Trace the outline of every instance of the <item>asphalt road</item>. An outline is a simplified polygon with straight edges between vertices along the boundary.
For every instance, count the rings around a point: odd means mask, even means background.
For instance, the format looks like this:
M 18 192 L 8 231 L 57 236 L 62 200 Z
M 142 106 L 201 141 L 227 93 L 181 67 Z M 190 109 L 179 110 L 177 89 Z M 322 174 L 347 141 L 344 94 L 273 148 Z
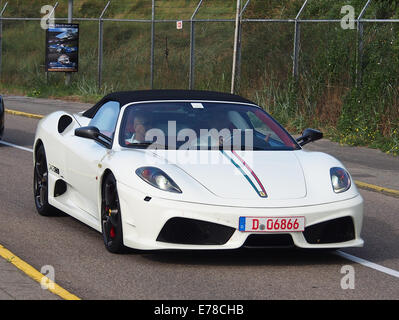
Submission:
M 0 243 L 39 270 L 46 264 L 55 268 L 55 282 L 72 293 L 83 299 L 293 299 L 399 299 L 399 278 L 346 259 L 333 253 L 292 250 L 244 250 L 205 252 L 165 252 L 129 253 L 121 255 L 112 255 L 103 248 L 102 235 L 69 216 L 47 218 L 39 216 L 35 210 L 32 193 L 33 169 L 32 152 L 0 144 Z M 399 199 L 370 191 L 361 191 L 365 201 L 365 216 L 363 232 L 365 247 L 341 250 L 380 266 L 399 271 L 399 248 L 398 244 L 399 222 Z M 6 115 L 6 128 L 3 140 L 31 149 L 38 120 L 16 116 Z M 355 289 L 341 289 L 341 267 L 351 265 L 355 272 Z

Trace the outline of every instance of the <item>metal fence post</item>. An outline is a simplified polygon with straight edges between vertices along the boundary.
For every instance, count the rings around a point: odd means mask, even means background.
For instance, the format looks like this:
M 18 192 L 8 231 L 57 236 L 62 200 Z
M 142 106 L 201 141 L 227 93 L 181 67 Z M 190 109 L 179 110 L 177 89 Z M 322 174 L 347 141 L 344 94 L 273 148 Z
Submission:
M 55 11 L 57 8 L 59 4 L 58 0 L 53 7 L 52 11 L 50 12 L 48 16 L 47 23 L 50 27 L 50 21 L 52 21 L 54 25 L 55 23 Z
M 191 91 L 194 87 L 194 83 L 195 79 L 194 78 L 195 58 L 195 29 L 194 25 L 195 21 L 193 21 L 194 18 L 198 12 L 199 9 L 203 1 L 204 0 L 200 0 L 200 1 L 191 17 L 190 22 L 191 29 L 190 30 L 190 63 L 189 84 L 189 88 Z
M 151 80 L 150 78 L 151 84 L 151 89 L 155 88 L 154 87 L 154 51 L 155 31 L 155 0 L 152 0 L 152 11 L 151 30 L 151 59 L 150 74 Z
M 47 21 L 47 25 L 51 26 L 50 23 L 50 21 L 54 21 L 52 22 L 55 23 L 55 18 L 54 13 L 55 15 L 55 10 L 56 10 L 59 4 L 58 0 L 53 7 L 52 11 L 49 13 Z
M 237 54 L 238 43 L 239 29 L 240 20 L 239 18 L 241 5 L 241 1 L 237 0 L 236 16 L 235 25 L 234 45 L 233 54 L 232 74 L 231 83 L 231 94 L 234 94 L 235 90 L 235 80 L 236 74 Z
M 99 35 L 98 54 L 98 88 L 99 92 L 101 90 L 102 82 L 102 75 L 103 55 L 103 17 L 111 2 L 112 1 L 108 1 L 108 2 L 101 14 L 99 18 Z
M 299 61 L 300 41 L 300 17 L 303 11 L 307 4 L 308 0 L 306 0 L 302 6 L 295 19 L 295 26 L 294 43 L 293 64 L 293 76 L 296 81 L 298 79 L 299 71 L 298 73 L 299 65 Z
M 73 13 L 73 0 L 68 0 L 68 23 L 72 23 Z M 70 85 L 71 79 L 71 73 L 67 72 L 66 74 L 65 72 L 65 85 Z
M 73 0 L 69 0 L 68 3 L 68 23 L 72 23 L 73 13 Z
M 295 21 L 294 41 L 294 45 L 293 62 L 293 76 L 295 80 L 298 78 L 298 73 L 299 61 L 298 63 L 299 55 L 299 51 L 300 31 L 300 26 L 298 21 Z
M 57 1 L 53 7 L 52 11 L 50 12 L 48 17 L 47 22 L 48 27 L 51 27 L 50 22 L 51 20 L 54 25 L 55 23 L 55 11 L 59 4 Z M 46 85 L 50 84 L 49 83 L 49 76 L 50 72 L 46 71 Z M 46 68 L 47 70 L 47 65 Z M 47 51 L 47 48 L 46 49 Z
M 363 8 L 357 19 L 357 44 L 358 46 L 357 51 L 356 72 L 356 87 L 361 87 L 362 85 L 363 58 L 364 44 L 363 40 L 364 30 L 363 22 L 361 20 L 365 13 L 368 7 L 371 2 L 371 0 L 369 0 Z
M 240 84 L 241 76 L 241 64 L 242 40 L 242 20 L 243 14 L 245 11 L 247 7 L 250 2 L 250 0 L 247 0 L 246 4 L 244 5 L 239 16 L 240 21 L 239 25 L 238 36 L 238 41 L 237 56 L 237 60 L 236 81 L 238 85 Z
M 2 70 L 2 48 L 3 30 L 3 14 L 8 4 L 8 2 L 6 2 L 1 12 L 0 13 L 0 78 L 1 80 Z
M 358 21 L 357 30 L 357 41 L 358 45 L 357 52 L 356 75 L 356 85 L 357 87 L 361 87 L 362 83 L 362 79 L 363 59 L 363 50 L 364 46 L 363 45 L 363 41 L 364 27 L 362 22 Z

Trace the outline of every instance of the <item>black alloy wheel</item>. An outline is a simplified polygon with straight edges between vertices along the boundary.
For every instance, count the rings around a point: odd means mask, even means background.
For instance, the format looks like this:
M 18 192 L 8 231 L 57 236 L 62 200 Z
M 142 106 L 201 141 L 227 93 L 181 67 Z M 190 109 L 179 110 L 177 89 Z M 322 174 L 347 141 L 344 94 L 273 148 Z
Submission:
M 120 207 L 118 195 L 117 190 L 117 186 L 115 178 L 110 172 L 104 179 L 102 190 L 102 205 L 101 212 L 102 232 L 105 246 L 108 251 L 112 253 L 120 253 L 124 252 L 126 248 L 123 243 L 122 220 Z
M 37 211 L 40 215 L 45 216 L 51 216 L 56 214 L 55 208 L 51 206 L 48 202 L 48 172 L 46 156 L 44 147 L 45 146 L 41 145 L 36 152 L 34 168 L 34 198 Z

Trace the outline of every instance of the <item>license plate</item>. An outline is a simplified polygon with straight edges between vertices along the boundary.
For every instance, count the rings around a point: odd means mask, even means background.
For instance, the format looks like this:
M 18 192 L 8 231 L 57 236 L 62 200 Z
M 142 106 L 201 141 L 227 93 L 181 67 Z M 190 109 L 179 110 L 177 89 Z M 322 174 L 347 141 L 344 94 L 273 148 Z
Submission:
M 305 217 L 296 216 L 294 217 L 239 217 L 239 231 L 246 232 L 299 232 L 304 231 L 305 227 Z

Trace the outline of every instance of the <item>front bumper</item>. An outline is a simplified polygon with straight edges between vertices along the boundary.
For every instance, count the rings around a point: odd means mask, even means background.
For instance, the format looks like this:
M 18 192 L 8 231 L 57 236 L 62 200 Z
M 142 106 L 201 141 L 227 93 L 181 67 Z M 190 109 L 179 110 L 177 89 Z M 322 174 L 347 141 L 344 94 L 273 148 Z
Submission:
M 203 250 L 214 249 L 234 249 L 242 247 L 246 242 L 247 238 L 254 233 L 238 231 L 239 216 L 278 217 L 305 216 L 306 228 L 313 226 L 315 230 L 317 225 L 328 221 L 351 220 L 353 224 L 353 236 L 351 240 L 340 242 L 318 243 L 314 236 L 302 232 L 286 232 L 278 234 L 291 236 L 294 246 L 302 248 L 332 248 L 359 247 L 364 243 L 360 236 L 363 220 L 363 198 L 359 195 L 350 199 L 333 203 L 301 207 L 279 208 L 255 208 L 220 206 L 193 203 L 156 198 L 148 199 L 146 194 L 119 183 L 118 188 L 122 217 L 124 240 L 125 245 L 132 248 L 144 250 L 169 249 L 199 249 Z M 174 218 L 185 218 L 191 221 L 209 222 L 232 230 L 226 242 L 210 244 L 203 242 L 199 244 L 189 244 L 183 241 L 179 243 L 166 242 L 160 235 L 166 223 Z M 183 230 L 175 229 L 176 233 Z

